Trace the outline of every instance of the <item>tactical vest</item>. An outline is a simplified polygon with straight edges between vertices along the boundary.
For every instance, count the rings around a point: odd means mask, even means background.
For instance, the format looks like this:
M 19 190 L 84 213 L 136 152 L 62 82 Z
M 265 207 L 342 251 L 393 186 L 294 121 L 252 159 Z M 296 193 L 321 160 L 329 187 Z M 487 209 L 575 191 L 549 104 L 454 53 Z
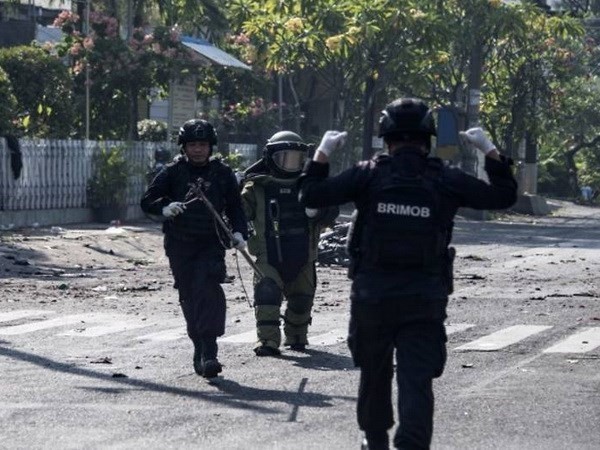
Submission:
M 376 181 L 372 191 L 370 191 L 368 204 L 364 206 L 357 220 L 363 222 L 356 225 L 361 229 L 354 232 L 360 232 L 360 242 L 358 246 L 358 255 L 361 261 L 372 267 L 385 270 L 425 270 L 435 272 L 444 270 L 450 227 L 442 216 L 441 205 L 442 201 L 438 184 L 438 172 L 430 170 L 414 176 L 402 176 L 392 170 L 391 164 L 376 164 L 373 176 Z
M 284 282 L 292 281 L 308 261 L 310 241 L 309 224 L 303 207 L 298 200 L 298 189 L 295 183 L 280 184 L 275 181 L 270 181 L 264 184 L 265 218 L 265 235 L 268 263 L 277 269 Z
M 165 231 L 178 240 L 217 239 L 219 230 L 213 215 L 202 201 L 196 201 L 187 205 L 185 212 L 164 223 Z M 220 212 L 224 211 L 227 185 L 227 173 L 224 166 L 217 160 L 210 160 L 207 172 L 202 172 L 206 187 L 204 192 L 216 211 Z M 190 194 L 190 188 L 196 180 L 193 168 L 189 167 L 185 162 L 181 161 L 169 168 L 172 172 L 170 177 L 175 200 L 180 201 L 187 201 L 193 198 Z

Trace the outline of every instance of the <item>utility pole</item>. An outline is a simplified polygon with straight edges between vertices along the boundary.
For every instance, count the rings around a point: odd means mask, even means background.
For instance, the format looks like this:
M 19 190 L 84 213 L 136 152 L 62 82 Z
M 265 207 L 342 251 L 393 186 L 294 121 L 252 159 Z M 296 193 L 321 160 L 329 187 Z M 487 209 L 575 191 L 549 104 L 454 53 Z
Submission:
M 89 140 L 90 136 L 90 75 L 89 58 L 86 63 L 85 76 L 85 136 L 86 144 Z M 85 34 L 89 36 L 90 24 L 90 0 L 86 0 L 85 7 Z
M 474 20 L 472 24 L 474 31 L 474 36 L 470 59 L 468 82 L 467 113 L 467 128 L 476 127 L 480 125 L 480 118 L 481 86 L 483 59 L 483 48 L 484 46 L 482 34 Z M 462 163 L 463 169 L 468 173 L 479 178 L 487 179 L 487 176 L 484 171 L 485 157 L 482 153 L 476 150 L 469 145 L 466 150 L 466 154 L 463 158 Z M 486 220 L 488 215 L 486 210 L 478 210 L 466 209 L 464 214 L 475 220 Z
M 467 115 L 467 128 L 476 127 L 480 125 L 481 82 L 482 77 L 483 53 L 483 41 L 479 32 L 476 32 L 476 37 L 473 43 L 470 60 L 468 82 Z M 469 147 L 469 153 L 463 163 L 465 171 L 480 178 L 483 173 L 483 168 L 484 160 L 481 153 Z

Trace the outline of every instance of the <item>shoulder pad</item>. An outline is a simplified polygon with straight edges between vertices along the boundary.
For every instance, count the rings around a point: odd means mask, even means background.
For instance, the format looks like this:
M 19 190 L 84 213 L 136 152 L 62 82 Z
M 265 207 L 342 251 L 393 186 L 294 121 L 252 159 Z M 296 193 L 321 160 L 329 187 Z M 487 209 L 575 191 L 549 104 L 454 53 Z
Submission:
M 390 155 L 386 153 L 381 153 L 374 155 L 372 159 L 377 163 L 379 164 L 382 163 L 388 163 L 391 159 Z
M 444 167 L 444 163 L 443 160 L 437 157 L 431 157 L 427 159 L 427 164 L 428 168 L 436 170 L 440 170 Z
M 223 161 L 219 158 L 212 157 L 209 161 L 209 167 L 216 169 L 217 171 L 226 172 L 233 172 L 231 168 L 229 166 L 222 162 Z
M 168 163 L 164 166 L 168 167 L 172 167 L 185 162 L 185 159 L 183 155 L 179 154 L 174 157 L 171 162 Z
M 272 176 L 268 174 L 260 173 L 252 173 L 247 175 L 244 179 L 245 183 L 250 181 L 255 182 L 267 181 L 272 178 Z

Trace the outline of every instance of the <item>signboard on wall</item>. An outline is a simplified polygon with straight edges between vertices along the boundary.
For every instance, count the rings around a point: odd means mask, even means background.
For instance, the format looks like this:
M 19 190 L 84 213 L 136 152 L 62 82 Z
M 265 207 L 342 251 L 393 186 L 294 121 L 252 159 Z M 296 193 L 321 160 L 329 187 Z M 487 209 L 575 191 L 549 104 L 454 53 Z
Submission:
M 169 107 L 169 128 L 178 128 L 186 121 L 195 117 L 196 109 L 196 77 L 191 76 L 182 80 L 172 81 L 170 86 Z

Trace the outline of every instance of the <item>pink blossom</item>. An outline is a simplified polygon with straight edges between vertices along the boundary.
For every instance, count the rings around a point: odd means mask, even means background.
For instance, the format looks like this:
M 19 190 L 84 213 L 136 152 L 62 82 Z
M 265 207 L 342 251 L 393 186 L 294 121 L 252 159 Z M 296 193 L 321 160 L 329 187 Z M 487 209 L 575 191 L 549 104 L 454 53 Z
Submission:
M 73 67 L 73 73 L 77 75 L 81 73 L 85 68 L 85 65 L 82 60 L 78 60 Z
M 84 38 L 83 42 L 83 46 L 86 50 L 90 50 L 93 49 L 94 45 L 94 41 L 91 37 L 87 36 L 89 37 Z
M 70 54 L 74 56 L 80 55 L 79 54 L 82 49 L 82 45 L 80 43 L 76 43 L 71 47 L 70 52 Z
M 233 37 L 234 42 L 239 45 L 246 45 L 250 43 L 250 40 L 248 36 L 244 33 L 241 33 Z

